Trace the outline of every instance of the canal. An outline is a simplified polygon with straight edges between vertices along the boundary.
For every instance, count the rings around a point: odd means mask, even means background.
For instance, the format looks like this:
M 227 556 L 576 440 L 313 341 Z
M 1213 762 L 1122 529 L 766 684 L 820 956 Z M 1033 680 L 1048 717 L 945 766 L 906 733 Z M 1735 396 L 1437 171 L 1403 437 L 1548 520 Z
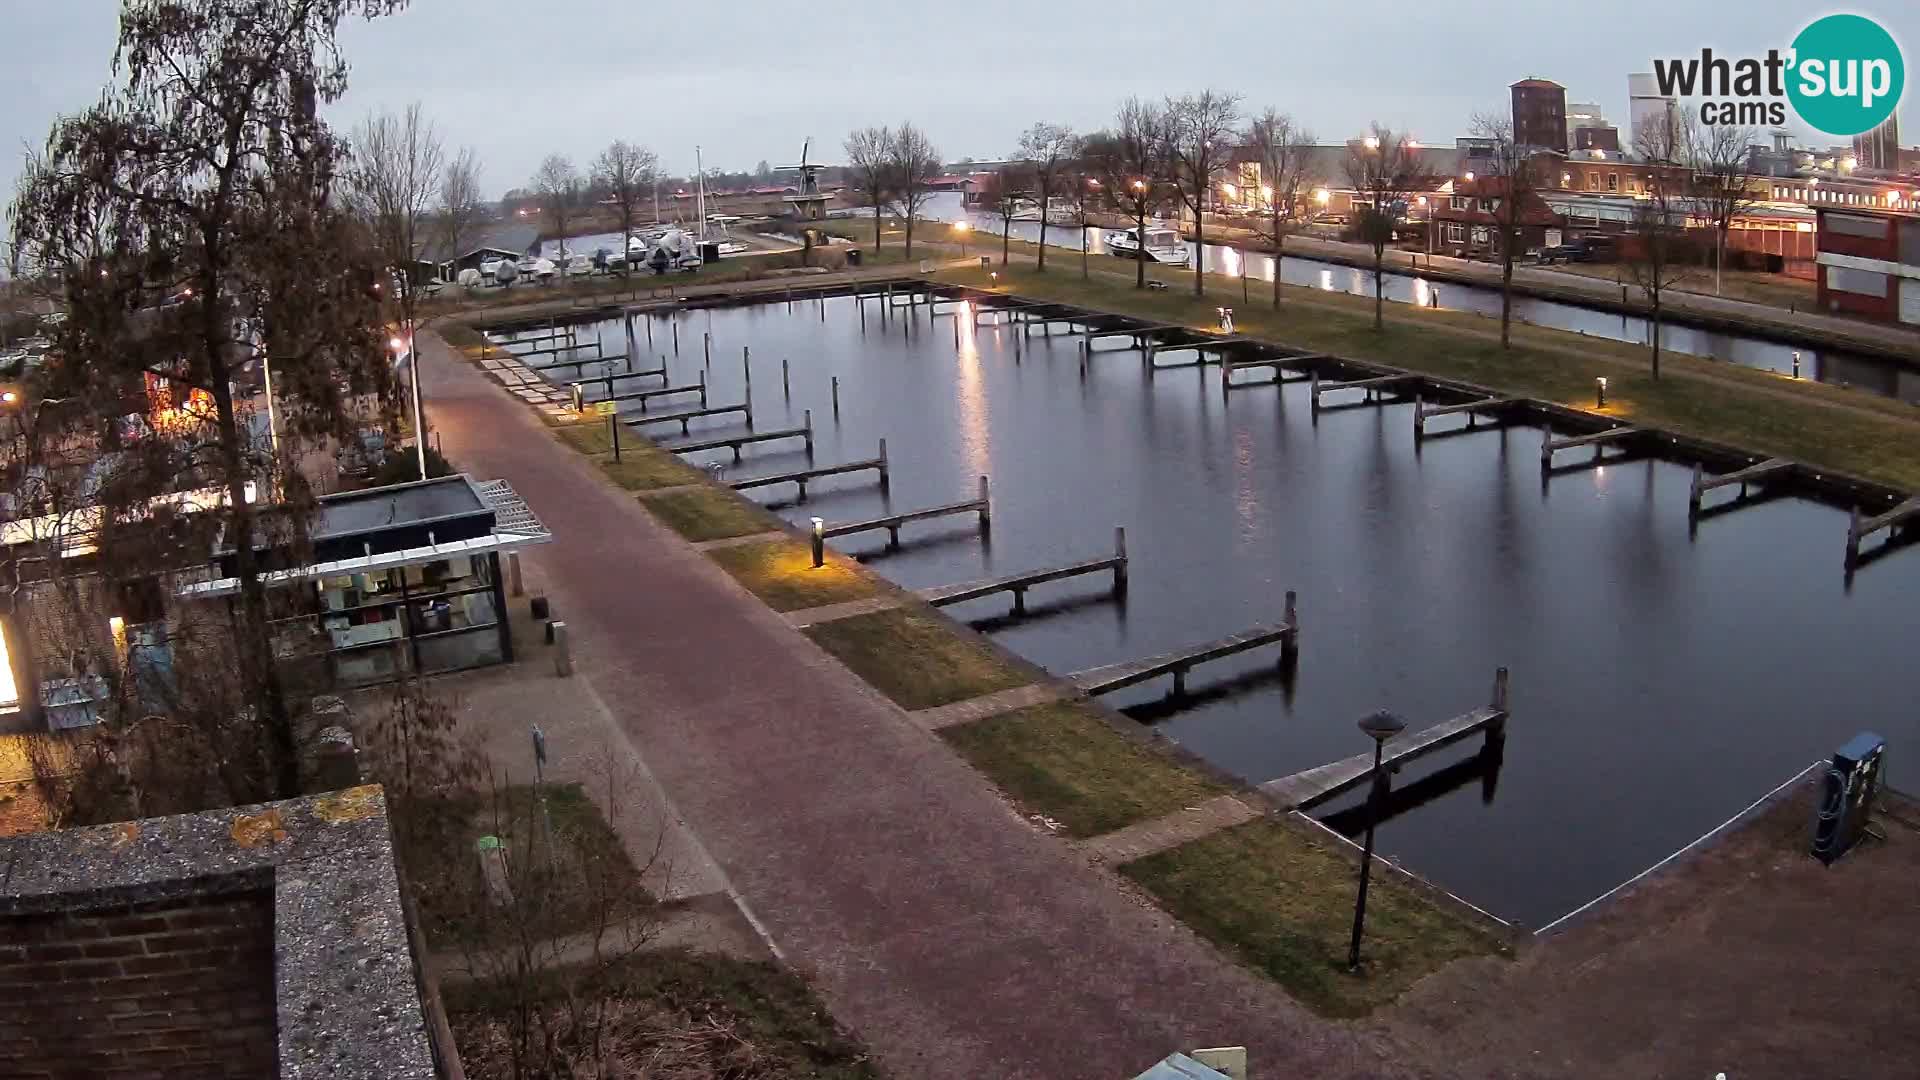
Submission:
M 1110 551 L 1113 526 L 1126 525 L 1134 567 L 1124 607 L 1096 579 L 1036 589 L 1026 619 L 1007 619 L 1005 597 L 947 609 L 1055 673 L 1161 652 L 1278 618 L 1286 589 L 1298 590 L 1303 633 L 1297 674 L 1283 684 L 1264 652 L 1197 671 L 1186 707 L 1169 708 L 1163 681 L 1108 699 L 1219 766 L 1257 783 L 1368 749 L 1354 721 L 1385 706 L 1420 728 L 1486 703 L 1496 666 L 1511 668 L 1514 717 L 1499 767 L 1475 758 L 1478 740 L 1415 764 L 1394 780 L 1408 804 L 1379 828 L 1381 850 L 1486 909 L 1538 927 L 1685 845 L 1863 728 L 1890 738 L 1896 778 L 1903 750 L 1920 744 L 1909 657 L 1920 590 L 1920 552 L 1903 552 L 1864 568 L 1848 588 L 1841 570 L 1846 514 L 1815 502 L 1780 498 L 1687 526 L 1688 464 L 1641 458 L 1540 478 L 1538 428 L 1486 428 L 1413 446 L 1407 404 L 1333 410 L 1313 421 L 1304 385 L 1221 394 L 1218 367 L 1145 373 L 1140 354 L 1107 340 L 1083 382 L 1072 336 L 1032 337 L 1017 358 L 1011 330 L 952 321 L 892 314 L 843 298 L 681 312 L 678 356 L 665 318 L 636 321 L 642 353 L 663 357 L 676 384 L 701 375 L 703 334 L 712 334 L 711 402 L 742 400 L 741 347 L 752 347 L 755 427 L 795 426 L 812 409 L 820 465 L 872 456 L 886 436 L 894 468 L 890 497 L 859 476 L 822 482 L 805 505 L 761 495 L 788 520 L 846 520 L 969 498 L 981 473 L 993 477 L 994 530 L 984 541 L 968 517 L 909 526 L 901 549 L 886 551 L 884 532 L 839 544 L 903 586 L 923 587 L 1063 563 Z M 726 463 L 733 479 L 802 466 L 803 454 L 753 446 L 740 466 L 723 450 L 696 459 Z M 583 329 L 619 353 L 625 330 L 614 320 Z M 1356 823 L 1333 804 L 1321 816 L 1344 828 Z M 840 378 L 839 418 L 829 397 L 832 377 Z M 695 434 L 738 430 L 724 418 Z M 781 361 L 790 362 L 791 394 L 782 392 Z
M 1801 355 L 1803 377 L 1863 390 L 1920 405 L 1920 367 L 1843 351 L 1798 347 L 1759 337 L 1712 331 L 1668 320 L 1662 326 L 1662 349 L 1790 374 L 1796 349 Z M 1645 319 L 1552 300 L 1515 296 L 1512 315 L 1521 322 L 1617 341 L 1646 345 L 1649 326 Z M 1497 319 L 1501 308 L 1498 290 L 1448 281 L 1436 282 L 1417 274 L 1386 274 L 1383 292 L 1387 301 L 1471 312 Z M 1289 254 L 1281 263 L 1284 284 L 1372 297 L 1373 283 L 1371 270 Z M 1002 220 L 998 215 L 965 210 L 958 193 L 936 193 L 922 211 L 929 220 L 948 223 L 965 219 L 972 227 L 978 252 L 997 254 Z M 1251 280 L 1271 286 L 1275 261 L 1272 256 L 1209 243 L 1201 254 L 1206 271 L 1237 277 L 1244 271 Z M 1048 242 L 1077 254 L 1084 231 L 1089 251 L 1103 260 L 1113 261 L 1104 241 L 1106 229 L 1048 225 Z M 1015 221 L 1011 231 L 1015 238 L 1037 243 L 1039 223 Z M 1256 284 L 1254 300 L 1262 303 Z M 1188 240 L 1190 253 L 1198 247 Z

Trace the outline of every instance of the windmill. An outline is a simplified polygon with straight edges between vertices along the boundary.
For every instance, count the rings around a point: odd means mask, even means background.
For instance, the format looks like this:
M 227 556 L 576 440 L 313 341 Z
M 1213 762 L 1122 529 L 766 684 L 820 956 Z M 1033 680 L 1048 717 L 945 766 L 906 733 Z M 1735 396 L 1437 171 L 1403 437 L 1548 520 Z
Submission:
M 818 163 L 811 163 L 809 158 L 811 139 L 809 136 L 804 142 L 800 164 L 778 166 L 779 171 L 796 171 L 800 173 L 799 193 L 783 196 L 785 202 L 793 205 L 796 215 L 803 220 L 821 220 L 824 216 L 825 202 L 833 196 L 819 192 L 818 173 L 829 166 Z

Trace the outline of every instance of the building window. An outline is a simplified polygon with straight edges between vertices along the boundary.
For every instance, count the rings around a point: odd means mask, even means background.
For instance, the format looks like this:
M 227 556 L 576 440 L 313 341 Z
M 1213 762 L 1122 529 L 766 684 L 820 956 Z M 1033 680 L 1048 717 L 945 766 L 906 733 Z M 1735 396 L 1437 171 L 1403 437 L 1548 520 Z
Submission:
M 1458 211 L 1469 209 L 1470 200 L 1463 196 L 1456 195 L 1451 197 L 1450 202 L 1450 209 Z
M 1448 221 L 1444 223 L 1443 237 L 1445 242 L 1452 244 L 1461 244 L 1465 243 L 1466 232 L 1463 223 L 1455 221 Z
M 1864 237 L 1875 239 L 1884 239 L 1887 233 L 1886 224 L 1878 218 L 1829 212 L 1821 223 L 1821 228 L 1840 235 Z
M 1829 290 L 1850 293 L 1883 299 L 1887 297 L 1887 274 L 1839 266 L 1827 266 L 1827 286 Z
M 1607 190 L 1611 192 L 1617 192 L 1619 187 L 1619 178 L 1617 173 L 1609 173 L 1607 176 Z
M 1599 174 L 1595 172 L 1586 172 L 1587 188 L 1590 190 L 1598 190 L 1600 185 L 1599 182 Z

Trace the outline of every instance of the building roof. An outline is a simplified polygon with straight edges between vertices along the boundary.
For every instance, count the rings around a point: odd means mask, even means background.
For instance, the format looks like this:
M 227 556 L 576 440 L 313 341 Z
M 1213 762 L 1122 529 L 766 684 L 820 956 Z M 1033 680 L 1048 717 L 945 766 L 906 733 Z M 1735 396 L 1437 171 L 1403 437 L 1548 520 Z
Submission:
M 519 224 L 503 224 L 489 227 L 460 245 L 466 250 L 453 252 L 444 238 L 437 238 L 421 248 L 421 262 L 441 263 L 455 261 L 483 252 L 496 252 L 516 256 L 532 251 L 539 243 L 539 229 L 537 225 Z
M 1511 84 L 1509 88 L 1532 88 L 1565 90 L 1565 88 L 1559 84 L 1550 80 L 1535 78 L 1526 78 Z

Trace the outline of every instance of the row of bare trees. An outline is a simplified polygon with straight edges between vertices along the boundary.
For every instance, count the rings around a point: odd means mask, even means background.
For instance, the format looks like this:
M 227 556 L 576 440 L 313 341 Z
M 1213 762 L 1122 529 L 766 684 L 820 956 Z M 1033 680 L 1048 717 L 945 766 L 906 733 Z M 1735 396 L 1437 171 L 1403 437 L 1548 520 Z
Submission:
M 871 208 L 874 216 L 875 250 L 879 250 L 883 211 L 896 206 L 905 220 L 905 251 L 910 257 L 915 222 L 932 192 L 931 184 L 941 170 L 941 155 L 924 131 L 908 121 L 897 128 L 882 126 L 861 128 L 848 135 L 842 146 L 847 156 L 845 171 L 847 184 L 863 205 Z

